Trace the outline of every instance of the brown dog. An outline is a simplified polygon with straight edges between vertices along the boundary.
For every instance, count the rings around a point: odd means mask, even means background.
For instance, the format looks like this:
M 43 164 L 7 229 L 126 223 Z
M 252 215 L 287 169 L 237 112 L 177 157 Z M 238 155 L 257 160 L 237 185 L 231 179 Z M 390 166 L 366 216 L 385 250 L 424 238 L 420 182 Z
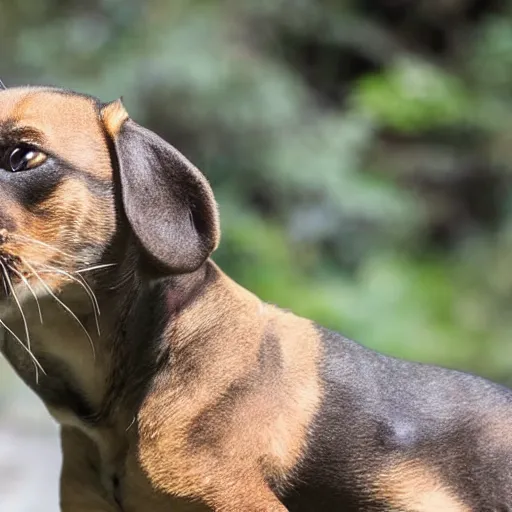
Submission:
M 1 349 L 23 380 L 39 395 L 62 427 L 63 462 L 61 501 L 64 512 L 153 512 L 212 509 L 216 511 L 359 511 L 452 512 L 512 510 L 512 392 L 475 376 L 381 356 L 311 322 L 264 303 L 226 277 L 209 259 L 219 240 L 218 213 L 207 179 L 174 148 L 130 119 L 119 101 L 104 105 L 90 97 L 52 88 L 19 88 L 0 91 L 0 270 L 5 291 L 0 303 L 0 319 L 8 335 Z

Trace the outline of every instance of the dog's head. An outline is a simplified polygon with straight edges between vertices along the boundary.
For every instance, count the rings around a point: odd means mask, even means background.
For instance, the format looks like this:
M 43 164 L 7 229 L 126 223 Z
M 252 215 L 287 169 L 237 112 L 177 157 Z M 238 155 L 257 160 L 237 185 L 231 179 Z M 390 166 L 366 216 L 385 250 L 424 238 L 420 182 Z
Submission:
M 49 288 L 59 288 L 69 275 L 106 264 L 106 254 L 112 255 L 112 245 L 121 230 L 129 230 L 142 263 L 159 275 L 189 273 L 200 267 L 216 247 L 219 236 L 218 213 L 211 189 L 204 176 L 178 151 L 155 134 L 131 121 L 120 101 L 104 104 L 91 97 L 53 88 L 13 88 L 0 91 L 0 273 L 6 293 L 10 295 L 16 286 L 26 290 L 30 284 L 41 287 L 41 277 Z

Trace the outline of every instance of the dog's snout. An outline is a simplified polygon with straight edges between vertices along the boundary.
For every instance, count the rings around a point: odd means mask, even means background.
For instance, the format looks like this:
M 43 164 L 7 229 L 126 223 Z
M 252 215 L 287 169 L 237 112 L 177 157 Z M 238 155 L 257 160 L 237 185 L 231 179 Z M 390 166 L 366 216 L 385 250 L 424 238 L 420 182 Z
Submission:
M 14 233 L 16 226 L 13 216 L 4 208 L 0 208 L 0 243 L 5 243 L 7 237 L 9 233 Z M 1 196 L 0 199 L 1 202 Z

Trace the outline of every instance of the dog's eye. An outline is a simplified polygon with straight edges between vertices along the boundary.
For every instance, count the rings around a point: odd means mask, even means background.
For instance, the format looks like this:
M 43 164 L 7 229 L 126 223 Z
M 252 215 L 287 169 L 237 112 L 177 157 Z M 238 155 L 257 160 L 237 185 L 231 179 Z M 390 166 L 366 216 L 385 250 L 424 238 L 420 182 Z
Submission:
M 34 168 L 42 164 L 47 159 L 47 155 L 35 149 L 28 147 L 15 147 L 8 155 L 8 169 L 13 172 L 18 172 Z

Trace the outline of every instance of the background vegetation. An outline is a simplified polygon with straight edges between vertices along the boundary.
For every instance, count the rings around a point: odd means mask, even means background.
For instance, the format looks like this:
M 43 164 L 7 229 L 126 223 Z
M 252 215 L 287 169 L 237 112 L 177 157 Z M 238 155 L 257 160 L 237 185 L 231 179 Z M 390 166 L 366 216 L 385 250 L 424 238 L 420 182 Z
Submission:
M 212 181 L 221 209 L 224 239 L 215 259 L 229 274 L 267 300 L 307 316 L 386 353 L 473 371 L 512 385 L 512 102 L 512 4 L 504 0 L 234 0 L 230 1 L 138 0 L 39 0 L 0 0 L 0 77 L 8 84 L 59 84 L 111 100 L 121 95 L 133 117 L 160 133 L 193 160 Z

